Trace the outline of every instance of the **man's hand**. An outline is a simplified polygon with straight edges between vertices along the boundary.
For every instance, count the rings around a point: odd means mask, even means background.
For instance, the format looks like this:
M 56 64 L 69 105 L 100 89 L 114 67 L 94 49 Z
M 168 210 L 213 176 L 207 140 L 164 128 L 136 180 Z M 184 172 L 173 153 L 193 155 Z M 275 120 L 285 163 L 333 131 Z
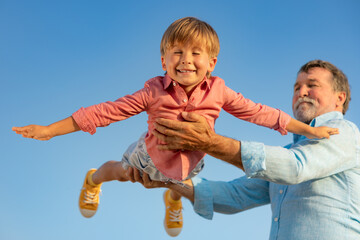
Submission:
M 206 152 L 207 147 L 211 145 L 212 139 L 215 133 L 211 128 L 205 118 L 198 114 L 194 113 L 183 112 L 182 115 L 187 122 L 182 122 L 174 120 L 165 119 L 161 118 L 157 119 L 154 125 L 157 130 L 152 133 L 159 139 L 166 143 L 165 145 L 160 145 L 157 147 L 161 150 L 180 150 L 184 149 L 194 151 L 202 151 Z
M 161 118 L 156 120 L 154 124 L 156 130 L 153 131 L 154 136 L 166 143 L 162 145 L 158 145 L 158 149 L 163 150 L 180 150 L 184 149 L 194 151 L 202 151 L 216 158 L 220 159 L 244 170 L 241 159 L 241 143 L 239 141 L 216 134 L 211 128 L 204 117 L 198 114 L 183 112 L 182 115 L 186 122 L 183 122 L 175 120 L 170 120 Z
M 186 180 L 183 182 L 186 186 L 181 185 L 170 182 L 167 183 L 158 181 L 153 181 L 150 179 L 148 174 L 144 172 L 142 172 L 142 177 L 139 170 L 135 168 L 129 167 L 126 173 L 127 176 L 129 180 L 130 181 L 134 183 L 137 182 L 141 183 L 144 187 L 148 189 L 155 188 L 162 188 L 160 187 L 168 188 L 176 192 L 180 195 L 188 199 L 193 202 L 194 200 L 194 190 L 192 182 L 190 179 Z
M 149 189 L 151 188 L 155 188 L 168 187 L 168 184 L 165 183 L 160 181 L 152 181 L 147 173 L 143 172 L 142 173 L 142 177 L 139 170 L 135 168 L 129 167 L 126 173 L 127 176 L 129 180 L 130 181 L 134 183 L 137 182 L 141 183 L 144 187 Z

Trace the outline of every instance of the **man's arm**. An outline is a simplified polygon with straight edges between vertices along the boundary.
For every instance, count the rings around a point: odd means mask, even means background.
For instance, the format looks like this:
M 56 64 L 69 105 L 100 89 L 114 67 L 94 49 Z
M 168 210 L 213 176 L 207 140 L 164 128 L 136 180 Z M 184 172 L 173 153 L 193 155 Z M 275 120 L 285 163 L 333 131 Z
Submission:
M 177 192 L 191 201 L 193 204 L 195 212 L 206 219 L 212 219 L 214 212 L 229 214 L 233 214 L 239 212 L 259 206 L 267 204 L 270 202 L 269 189 L 269 182 L 259 179 L 249 179 L 244 176 L 229 182 L 217 181 L 209 181 L 205 179 L 196 178 L 184 181 L 185 187 L 184 186 L 172 183 L 166 183 L 158 181 L 152 181 L 147 174 L 143 172 L 142 177 L 136 168 L 129 168 L 127 171 L 127 176 L 131 182 L 139 182 L 146 188 L 156 188 L 163 187 L 168 188 Z
M 152 134 L 167 144 L 157 146 L 160 150 L 168 150 L 181 149 L 202 151 L 214 157 L 227 162 L 243 170 L 243 167 L 241 159 L 241 145 L 240 141 L 229 138 L 216 134 L 210 127 L 204 117 L 194 113 L 183 112 L 182 115 L 187 122 L 181 122 L 174 120 L 159 118 L 154 124 L 156 130 Z

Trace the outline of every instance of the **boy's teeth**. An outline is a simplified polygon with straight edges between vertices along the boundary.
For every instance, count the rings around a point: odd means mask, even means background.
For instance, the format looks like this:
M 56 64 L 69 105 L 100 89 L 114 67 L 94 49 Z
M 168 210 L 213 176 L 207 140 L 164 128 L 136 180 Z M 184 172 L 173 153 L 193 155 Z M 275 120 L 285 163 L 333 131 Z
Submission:
M 193 70 L 178 70 L 183 73 L 189 72 L 193 72 Z

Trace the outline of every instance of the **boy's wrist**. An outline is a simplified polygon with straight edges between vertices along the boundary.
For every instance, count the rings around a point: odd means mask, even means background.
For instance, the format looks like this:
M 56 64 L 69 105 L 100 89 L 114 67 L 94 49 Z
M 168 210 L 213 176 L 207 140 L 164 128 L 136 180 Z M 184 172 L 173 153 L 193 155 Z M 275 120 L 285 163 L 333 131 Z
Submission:
M 56 136 L 57 136 L 55 129 L 53 125 L 54 124 L 49 124 L 51 125 L 45 126 L 45 130 L 47 134 L 50 138 L 52 138 Z

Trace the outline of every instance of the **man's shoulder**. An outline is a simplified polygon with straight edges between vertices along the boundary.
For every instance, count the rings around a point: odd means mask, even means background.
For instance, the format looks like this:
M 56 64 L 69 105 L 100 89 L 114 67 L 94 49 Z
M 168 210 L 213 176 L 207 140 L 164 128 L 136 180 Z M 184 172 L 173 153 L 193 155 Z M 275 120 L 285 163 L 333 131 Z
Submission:
M 359 146 L 360 142 L 360 134 L 359 129 L 356 125 L 356 124 L 346 119 L 342 118 L 343 119 L 329 119 L 329 120 L 322 123 L 323 124 L 320 125 L 334 128 L 338 128 L 339 129 L 339 133 L 340 134 L 331 136 L 330 139 L 339 139 L 342 141 L 347 141 L 349 145 L 352 142 Z
M 357 125 L 351 121 L 347 119 L 343 118 L 337 118 L 333 119 L 328 119 L 328 120 L 323 122 L 321 125 L 326 126 L 332 127 L 336 127 L 349 128 L 354 130 L 355 131 L 359 132 Z

